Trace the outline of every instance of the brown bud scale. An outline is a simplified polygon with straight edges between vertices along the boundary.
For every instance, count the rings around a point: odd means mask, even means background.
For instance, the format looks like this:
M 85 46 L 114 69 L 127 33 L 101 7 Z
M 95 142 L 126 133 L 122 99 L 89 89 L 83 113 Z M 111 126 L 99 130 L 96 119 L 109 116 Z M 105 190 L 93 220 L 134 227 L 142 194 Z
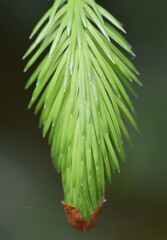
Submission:
M 68 205 L 64 202 L 66 201 L 61 201 L 61 202 L 64 206 L 66 213 L 67 219 L 71 226 L 77 230 L 83 232 L 85 232 L 89 230 L 95 226 L 99 219 L 101 214 L 103 203 L 100 206 L 97 211 L 91 213 L 92 217 L 90 221 L 85 220 L 78 209 L 72 205 Z

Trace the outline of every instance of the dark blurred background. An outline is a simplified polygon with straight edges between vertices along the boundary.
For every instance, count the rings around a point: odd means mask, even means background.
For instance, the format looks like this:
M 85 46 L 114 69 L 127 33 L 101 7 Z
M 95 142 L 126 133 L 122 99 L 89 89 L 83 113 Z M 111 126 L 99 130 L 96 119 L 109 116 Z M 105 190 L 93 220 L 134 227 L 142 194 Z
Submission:
M 39 116 L 34 116 L 33 110 L 28 111 L 27 107 L 33 88 L 25 92 L 24 87 L 29 75 L 22 73 L 25 63 L 20 59 L 30 44 L 28 37 L 35 24 L 51 5 L 54 1 L 41 0 L 0 1 L 0 79 L 0 166 L 0 240 L 22 240 L 85 239 L 140 240 L 167 240 L 167 145 L 167 132 L 166 128 L 167 116 L 166 92 L 167 84 L 167 62 L 166 58 L 167 48 L 167 22 L 166 17 L 167 1 L 161 0 L 112 0 L 96 1 L 101 4 L 122 22 L 123 22 L 128 33 L 126 37 L 134 47 L 137 57 L 134 62 L 141 74 L 140 78 L 143 83 L 144 87 L 134 86 L 139 94 L 139 99 L 133 99 L 137 113 L 137 120 L 140 130 L 139 134 L 129 128 L 133 141 L 133 146 L 125 145 L 127 156 L 127 164 L 121 164 L 121 174 L 115 178 L 106 197 L 108 201 L 104 207 L 102 216 L 97 226 L 92 230 L 85 234 L 78 233 L 69 226 L 66 220 L 63 208 L 59 202 L 63 199 L 63 195 L 60 176 L 52 166 L 50 155 L 50 148 L 46 139 L 42 138 L 41 131 L 38 127 Z

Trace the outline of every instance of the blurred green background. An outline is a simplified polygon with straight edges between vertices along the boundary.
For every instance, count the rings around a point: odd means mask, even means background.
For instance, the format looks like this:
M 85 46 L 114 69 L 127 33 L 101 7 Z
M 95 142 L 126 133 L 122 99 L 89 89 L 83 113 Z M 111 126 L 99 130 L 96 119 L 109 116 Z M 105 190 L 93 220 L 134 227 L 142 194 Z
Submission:
M 121 164 L 121 174 L 115 178 L 106 196 L 107 202 L 104 207 L 102 216 L 97 226 L 89 232 L 84 234 L 75 231 L 68 224 L 65 217 L 64 210 L 60 203 L 63 199 L 63 195 L 60 176 L 52 166 L 50 155 L 50 149 L 47 143 L 47 139 L 43 139 L 41 132 L 38 128 L 38 122 L 39 116 L 34 116 L 32 110 L 27 111 L 27 107 L 33 88 L 25 92 L 24 87 L 29 74 L 22 74 L 25 63 L 20 60 L 30 43 L 28 37 L 34 25 L 51 5 L 53 1 L 43 0 L 9 0 L 0 2 L 0 21 L 1 25 L 0 40 L 1 55 L 0 74 L 1 79 L 0 94 L 0 201 L 0 240 L 22 240 L 85 239 L 140 240 L 167 240 L 167 160 L 166 155 L 167 132 L 166 128 L 167 116 L 167 100 L 166 96 L 167 82 L 167 62 L 166 58 L 167 48 L 167 21 L 166 17 L 167 1 L 163 0 L 112 0 L 97 0 L 123 23 L 128 33 L 126 37 L 132 44 L 137 57 L 134 62 L 141 74 L 140 78 L 143 83 L 144 87 L 134 86 L 139 94 L 139 99 L 133 98 L 137 113 L 137 120 L 140 130 L 139 134 L 130 128 L 133 146 L 125 145 L 127 156 L 127 164 Z

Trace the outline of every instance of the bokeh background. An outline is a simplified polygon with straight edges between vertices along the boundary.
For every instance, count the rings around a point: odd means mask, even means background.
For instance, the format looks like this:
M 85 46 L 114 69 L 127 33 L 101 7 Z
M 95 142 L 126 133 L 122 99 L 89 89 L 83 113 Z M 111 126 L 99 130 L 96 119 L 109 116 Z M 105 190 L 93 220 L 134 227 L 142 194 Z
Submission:
M 127 156 L 127 164 L 121 164 L 121 174 L 115 178 L 106 196 L 107 200 L 100 220 L 96 227 L 88 233 L 84 234 L 75 231 L 68 224 L 65 217 L 64 210 L 60 203 L 63 199 L 63 195 L 60 176 L 52 166 L 50 155 L 50 149 L 46 139 L 42 138 L 41 130 L 37 127 L 39 116 L 34 116 L 33 110 L 28 111 L 27 107 L 33 88 L 25 92 L 24 87 L 29 74 L 22 73 L 25 63 L 20 60 L 30 43 L 28 37 L 34 25 L 51 5 L 53 1 L 43 0 L 9 0 L 0 2 L 0 132 L 0 240 L 28 240 L 83 239 L 142 240 L 167 240 L 167 131 L 166 127 L 167 119 L 167 57 L 167 21 L 166 17 L 167 1 L 161 0 L 102 0 L 97 0 L 123 23 L 128 33 L 127 38 L 134 47 L 137 57 L 134 61 L 141 74 L 140 78 L 143 83 L 144 87 L 134 86 L 139 94 L 138 99 L 133 98 L 137 113 L 137 120 L 141 133 L 137 133 L 129 127 L 133 142 L 133 146 L 125 144 Z

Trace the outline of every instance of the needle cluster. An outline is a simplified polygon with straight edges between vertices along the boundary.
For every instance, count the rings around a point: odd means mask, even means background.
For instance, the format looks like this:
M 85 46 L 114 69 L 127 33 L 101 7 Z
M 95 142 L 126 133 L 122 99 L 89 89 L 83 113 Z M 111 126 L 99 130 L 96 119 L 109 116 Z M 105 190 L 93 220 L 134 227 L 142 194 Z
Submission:
M 137 95 L 131 85 L 132 81 L 141 84 L 137 77 L 138 71 L 128 58 L 119 50 L 118 45 L 133 56 L 136 56 L 128 43 L 119 31 L 125 32 L 120 22 L 114 18 L 111 14 L 92 0 L 56 0 L 53 5 L 40 20 L 34 29 L 30 37 L 31 39 L 37 34 L 36 38 L 28 50 L 23 58 L 32 55 L 25 68 L 25 72 L 35 63 L 41 55 L 43 58 L 27 82 L 26 89 L 36 82 L 32 97 L 29 104 L 29 108 L 36 103 L 35 113 L 41 111 L 40 120 L 40 125 L 43 126 L 43 137 L 49 132 L 49 141 L 51 144 L 51 152 L 54 166 L 61 172 L 66 204 L 71 204 L 78 208 L 84 218 L 90 221 L 92 212 L 96 211 L 102 203 L 106 184 L 111 182 L 111 176 L 113 172 L 120 171 L 118 156 L 124 161 L 125 157 L 123 146 L 123 134 L 128 141 L 130 141 L 130 137 L 123 121 L 122 116 L 126 118 L 128 122 L 138 129 L 133 116 L 135 112 L 133 105 L 127 93 L 126 88 L 135 95 Z

